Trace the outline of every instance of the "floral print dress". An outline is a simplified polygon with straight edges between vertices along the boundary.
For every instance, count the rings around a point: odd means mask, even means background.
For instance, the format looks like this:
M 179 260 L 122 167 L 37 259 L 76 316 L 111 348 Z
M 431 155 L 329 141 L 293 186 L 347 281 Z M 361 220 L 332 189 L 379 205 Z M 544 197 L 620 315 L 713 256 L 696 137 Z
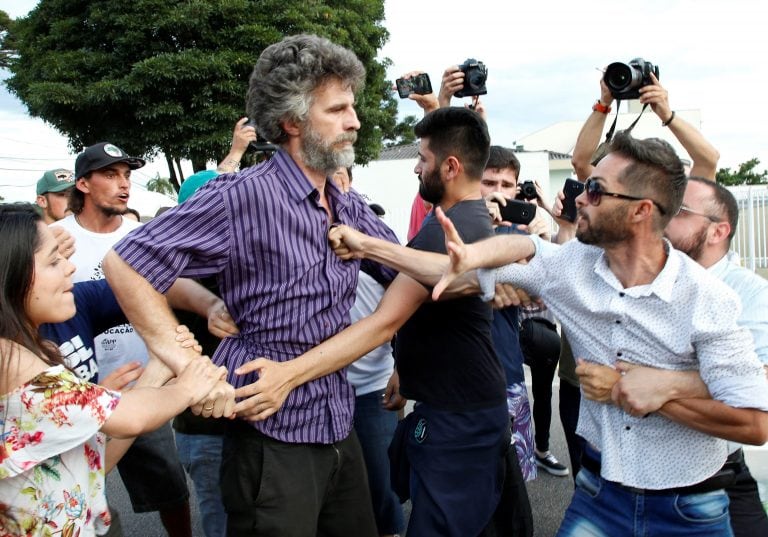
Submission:
M 105 436 L 98 431 L 119 402 L 120 394 L 82 380 L 59 364 L 48 369 L 17 389 L 0 397 L 0 430 L 2 437 L 0 444 L 0 535 L 83 537 L 106 532 L 111 521 L 105 496 L 105 479 L 104 466 Z

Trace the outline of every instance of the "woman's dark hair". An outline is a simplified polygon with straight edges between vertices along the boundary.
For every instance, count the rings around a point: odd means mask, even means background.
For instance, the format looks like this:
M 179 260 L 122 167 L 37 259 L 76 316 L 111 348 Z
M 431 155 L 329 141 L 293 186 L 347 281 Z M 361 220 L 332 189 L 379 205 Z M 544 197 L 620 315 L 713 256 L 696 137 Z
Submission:
M 34 280 L 35 254 L 41 245 L 37 224 L 43 220 L 31 204 L 0 204 L 0 236 L 3 240 L 0 244 L 0 338 L 14 342 L 34 353 L 51 365 L 62 364 L 63 360 L 57 348 L 40 337 L 38 330 L 27 314 L 27 301 Z M 8 365 L 8 356 L 4 356 L 0 365 L 0 369 L 4 374 Z

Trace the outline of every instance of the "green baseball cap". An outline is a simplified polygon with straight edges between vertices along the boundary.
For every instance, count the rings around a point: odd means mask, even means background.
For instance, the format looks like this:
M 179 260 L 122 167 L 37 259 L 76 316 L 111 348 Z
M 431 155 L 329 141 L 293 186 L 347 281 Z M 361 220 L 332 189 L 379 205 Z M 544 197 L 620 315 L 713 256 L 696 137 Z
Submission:
M 36 191 L 37 195 L 42 195 L 49 192 L 62 192 L 74 186 L 75 182 L 74 175 L 71 170 L 63 169 L 47 170 L 42 177 L 37 183 Z

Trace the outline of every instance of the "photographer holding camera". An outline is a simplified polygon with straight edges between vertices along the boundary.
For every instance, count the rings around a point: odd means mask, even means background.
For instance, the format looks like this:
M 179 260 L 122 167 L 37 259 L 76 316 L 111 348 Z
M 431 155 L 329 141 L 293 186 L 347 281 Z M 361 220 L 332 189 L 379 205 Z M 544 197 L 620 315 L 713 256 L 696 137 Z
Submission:
M 693 162 L 691 169 L 686 171 L 690 174 L 714 180 L 719 157 L 719 153 L 703 136 L 696 128 L 674 113 L 669 105 L 668 92 L 661 85 L 652 71 L 648 76 L 650 83 L 638 88 L 640 104 L 648 104 L 661 121 L 663 127 L 669 128 L 690 156 Z M 598 147 L 607 116 L 611 111 L 614 97 L 602 77 L 600 83 L 600 97 L 593 106 L 592 112 L 580 131 L 573 151 L 572 164 L 579 180 L 584 181 L 590 176 L 594 167 L 593 156 Z
M 449 107 L 453 96 L 460 97 L 473 97 L 472 104 L 465 104 L 464 106 L 479 113 L 486 120 L 485 113 L 478 96 L 487 94 L 486 82 L 488 71 L 483 62 L 470 58 L 460 65 L 453 65 L 446 68 L 443 74 L 438 101 L 440 107 Z

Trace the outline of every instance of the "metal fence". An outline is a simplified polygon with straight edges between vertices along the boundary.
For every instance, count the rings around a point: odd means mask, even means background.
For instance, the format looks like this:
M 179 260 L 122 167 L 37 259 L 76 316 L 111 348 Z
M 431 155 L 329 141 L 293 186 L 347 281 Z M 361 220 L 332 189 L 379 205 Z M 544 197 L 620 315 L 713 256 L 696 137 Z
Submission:
M 751 185 L 747 186 L 728 187 L 738 202 L 740 215 L 736 234 L 732 242 L 732 249 L 739 254 L 743 265 L 751 270 L 768 269 L 768 248 L 766 239 L 768 235 L 768 185 Z

